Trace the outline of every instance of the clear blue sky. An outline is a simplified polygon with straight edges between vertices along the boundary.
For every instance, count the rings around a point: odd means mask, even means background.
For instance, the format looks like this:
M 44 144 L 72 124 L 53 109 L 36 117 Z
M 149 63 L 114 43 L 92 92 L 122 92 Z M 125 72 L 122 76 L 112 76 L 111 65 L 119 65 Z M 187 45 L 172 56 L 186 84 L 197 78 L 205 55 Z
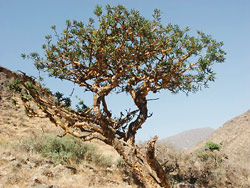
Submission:
M 36 71 L 30 62 L 24 61 L 20 56 L 21 53 L 37 52 L 42 53 L 41 47 L 45 42 L 44 36 L 52 33 L 50 26 L 56 25 L 59 32 L 65 27 L 65 20 L 70 19 L 81 20 L 87 22 L 88 18 L 93 16 L 93 9 L 97 4 L 104 5 L 108 4 L 115 5 L 120 4 L 124 5 L 129 9 L 133 8 L 138 9 L 143 16 L 150 18 L 155 8 L 162 9 L 162 23 L 166 24 L 170 22 L 181 26 L 182 27 L 189 26 L 193 31 L 200 30 L 211 35 L 218 41 L 224 41 L 224 49 L 227 53 L 226 59 L 225 63 L 216 65 L 214 68 L 217 75 L 217 80 L 210 84 L 210 88 L 204 89 L 198 93 L 187 96 L 183 94 L 172 95 L 168 92 L 163 92 L 153 97 L 160 97 L 159 101 L 151 101 L 149 104 L 149 111 L 153 112 L 153 116 L 144 124 L 143 129 L 139 133 L 137 139 L 141 140 L 145 140 L 157 135 L 163 138 L 180 132 L 189 129 L 201 127 L 207 127 L 218 128 L 226 121 L 250 109 L 250 8 L 250 0 L 135 0 L 66 0 L 0 0 L 0 64 L 12 70 L 21 70 L 33 75 L 37 75 Z M 117 113 L 133 104 L 126 95 L 118 96 L 112 95 L 108 101 L 113 110 L 112 111 Z M 71 84 L 58 82 L 51 80 L 48 85 L 62 91 L 67 95 L 71 92 Z M 84 94 L 79 90 L 75 91 L 79 97 L 83 96 L 86 103 L 91 105 L 91 97 L 90 93 Z

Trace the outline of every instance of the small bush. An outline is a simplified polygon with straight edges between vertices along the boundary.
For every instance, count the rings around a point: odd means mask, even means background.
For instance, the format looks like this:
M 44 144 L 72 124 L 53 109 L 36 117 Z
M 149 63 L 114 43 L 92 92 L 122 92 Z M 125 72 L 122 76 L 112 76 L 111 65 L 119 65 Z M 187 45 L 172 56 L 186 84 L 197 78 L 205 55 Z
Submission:
M 212 151 L 217 150 L 219 151 L 221 148 L 221 146 L 213 142 L 207 142 L 205 148 Z
M 78 163 L 84 160 L 89 161 L 87 162 L 92 162 L 100 166 L 106 167 L 112 165 L 112 161 L 110 157 L 107 157 L 102 155 L 97 152 L 96 147 L 92 144 L 88 144 L 84 143 L 79 139 L 75 138 L 71 136 L 66 136 L 61 138 L 53 135 L 44 135 L 41 140 L 33 139 L 29 139 L 24 142 L 24 144 L 25 148 L 29 151 L 35 151 L 42 154 L 44 157 L 48 158 L 53 161 L 52 162 L 57 164 L 68 163 Z

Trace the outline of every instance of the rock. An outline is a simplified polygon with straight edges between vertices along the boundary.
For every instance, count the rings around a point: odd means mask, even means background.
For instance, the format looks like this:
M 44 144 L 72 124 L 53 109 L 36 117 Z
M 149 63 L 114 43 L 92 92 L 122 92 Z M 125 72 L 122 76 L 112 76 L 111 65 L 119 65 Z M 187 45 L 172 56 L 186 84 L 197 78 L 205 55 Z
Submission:
M 186 183 L 182 182 L 184 183 L 178 183 L 176 186 L 176 188 L 195 188 L 195 185 L 188 183 L 184 182 Z

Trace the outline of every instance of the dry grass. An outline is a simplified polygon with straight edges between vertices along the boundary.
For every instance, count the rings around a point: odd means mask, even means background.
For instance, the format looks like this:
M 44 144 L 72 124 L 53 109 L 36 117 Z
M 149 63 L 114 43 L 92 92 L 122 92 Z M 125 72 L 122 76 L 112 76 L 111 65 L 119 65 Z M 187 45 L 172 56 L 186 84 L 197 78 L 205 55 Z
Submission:
M 116 166 L 115 164 L 110 165 L 105 163 L 97 163 L 97 161 L 86 160 L 76 161 L 73 160 L 69 161 L 65 161 L 59 165 L 58 161 L 54 161 L 49 157 L 44 158 L 38 152 L 27 150 L 27 145 L 22 145 L 22 143 L 8 144 L 1 143 L 0 146 L 0 187 L 20 187 L 20 188 L 41 186 L 48 187 L 72 188 L 89 187 L 122 187 L 126 188 L 133 187 L 122 180 L 126 178 Z M 96 150 L 94 153 L 88 154 L 89 156 L 93 155 L 97 155 Z

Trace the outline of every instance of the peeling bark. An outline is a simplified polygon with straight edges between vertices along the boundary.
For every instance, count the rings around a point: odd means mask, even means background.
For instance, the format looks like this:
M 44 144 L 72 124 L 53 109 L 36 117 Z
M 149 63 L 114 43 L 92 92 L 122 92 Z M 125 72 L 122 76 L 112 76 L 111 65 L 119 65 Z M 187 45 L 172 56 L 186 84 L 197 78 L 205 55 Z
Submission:
M 140 149 L 125 142 L 117 139 L 115 139 L 112 145 L 114 148 L 121 156 L 125 161 L 126 163 L 130 168 L 130 169 L 140 183 L 146 188 L 157 188 L 161 187 L 159 183 L 157 175 L 151 168 L 147 162 L 147 161 L 144 154 L 140 151 Z
M 156 173 L 158 178 L 159 178 L 161 186 L 165 188 L 170 188 L 170 186 L 168 180 L 167 175 L 162 166 L 156 158 L 155 155 L 155 144 L 158 139 L 158 138 L 156 135 L 153 139 L 148 142 L 146 154 L 146 158 L 148 163 L 151 167 Z
M 130 93 L 133 99 L 135 104 L 138 108 L 139 112 L 139 114 L 136 120 L 130 123 L 128 129 L 125 140 L 133 144 L 134 144 L 135 140 L 135 136 L 138 130 L 139 129 L 140 129 L 143 123 L 147 120 L 148 116 L 147 102 L 146 97 L 139 91 L 140 92 L 136 92 L 132 90 Z

